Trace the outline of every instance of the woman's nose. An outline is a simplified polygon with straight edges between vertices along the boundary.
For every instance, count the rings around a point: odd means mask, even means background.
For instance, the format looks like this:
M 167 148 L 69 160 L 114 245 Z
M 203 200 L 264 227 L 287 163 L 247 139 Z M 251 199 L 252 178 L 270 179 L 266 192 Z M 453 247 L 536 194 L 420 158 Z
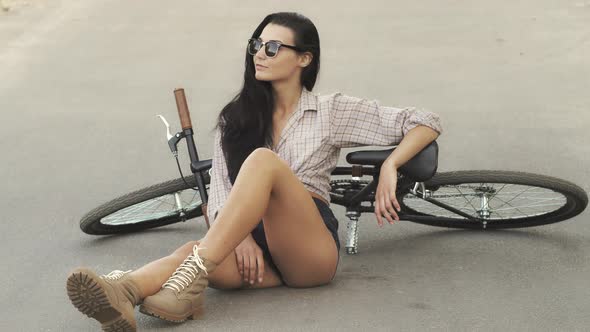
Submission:
M 258 51 L 255 56 L 260 59 L 264 59 L 266 58 L 265 47 L 264 45 L 263 47 L 261 47 Z

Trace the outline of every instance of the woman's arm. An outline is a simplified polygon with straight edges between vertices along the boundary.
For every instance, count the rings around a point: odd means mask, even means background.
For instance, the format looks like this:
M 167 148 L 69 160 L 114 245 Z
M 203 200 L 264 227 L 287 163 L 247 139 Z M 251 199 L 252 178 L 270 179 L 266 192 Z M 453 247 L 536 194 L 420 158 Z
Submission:
M 378 101 L 365 99 L 349 96 L 340 93 L 336 93 L 329 96 L 330 128 L 331 141 L 336 147 L 343 148 L 359 146 L 384 146 L 400 144 L 403 138 L 414 128 L 418 126 L 425 126 L 430 128 L 438 134 L 442 133 L 442 128 L 439 116 L 435 113 L 410 107 L 399 108 L 379 105 Z
M 232 185 L 229 179 L 226 162 L 221 145 L 221 132 L 219 128 L 215 131 L 214 148 L 212 162 L 212 169 L 210 185 L 209 198 L 207 211 L 210 223 L 214 221 L 218 211 L 226 200 L 231 189 Z
M 397 169 L 408 161 L 430 143 L 436 139 L 440 135 L 438 132 L 427 126 L 419 125 L 410 130 L 403 138 L 399 144 L 385 161 L 382 165 L 382 169 Z
M 416 109 L 408 107 L 402 108 L 380 106 L 377 101 L 348 96 L 337 93 L 330 96 L 330 138 L 334 145 L 341 148 L 348 147 L 374 145 L 380 146 L 389 145 L 398 145 L 382 165 L 375 197 L 375 213 L 378 224 L 382 227 L 385 220 L 392 224 L 399 219 L 396 210 L 399 211 L 400 207 L 396 197 L 397 175 L 397 169 L 413 157 L 443 132 L 439 117 L 436 113 Z
M 429 127 L 423 126 L 417 126 L 410 130 L 404 137 L 401 142 L 384 162 L 381 167 L 380 172 L 379 182 L 376 189 L 375 202 L 375 214 L 379 226 L 383 226 L 384 220 L 392 224 L 399 219 L 398 213 L 400 210 L 400 206 L 396 196 L 397 178 L 397 172 L 398 168 L 409 160 L 431 142 L 438 137 L 439 133 Z

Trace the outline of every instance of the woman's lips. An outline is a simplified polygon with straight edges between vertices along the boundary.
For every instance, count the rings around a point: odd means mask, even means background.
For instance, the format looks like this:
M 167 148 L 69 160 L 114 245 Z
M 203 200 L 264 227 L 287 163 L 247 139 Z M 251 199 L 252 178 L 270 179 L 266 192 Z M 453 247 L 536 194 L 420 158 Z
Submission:
M 259 69 L 263 69 L 267 68 L 267 67 L 257 64 L 256 63 L 256 68 Z

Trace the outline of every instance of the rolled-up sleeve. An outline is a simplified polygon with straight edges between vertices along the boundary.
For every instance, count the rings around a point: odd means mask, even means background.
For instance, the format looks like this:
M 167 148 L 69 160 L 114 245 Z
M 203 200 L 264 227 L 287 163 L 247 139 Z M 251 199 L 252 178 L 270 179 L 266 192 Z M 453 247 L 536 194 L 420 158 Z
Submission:
M 405 107 L 401 108 L 386 106 L 381 106 L 377 100 L 369 100 L 346 95 L 336 92 L 329 97 L 330 108 L 330 135 L 332 143 L 339 148 L 373 145 L 379 146 L 398 145 L 407 132 L 419 125 L 430 127 L 438 133 L 442 134 L 442 128 L 439 116 L 435 113 L 429 111 L 416 109 L 415 107 Z
M 222 207 L 230 192 L 232 185 L 229 179 L 226 162 L 222 149 L 221 142 L 221 132 L 219 128 L 215 132 L 212 166 L 208 205 L 207 210 L 209 220 L 211 224 L 217 215 L 218 210 Z

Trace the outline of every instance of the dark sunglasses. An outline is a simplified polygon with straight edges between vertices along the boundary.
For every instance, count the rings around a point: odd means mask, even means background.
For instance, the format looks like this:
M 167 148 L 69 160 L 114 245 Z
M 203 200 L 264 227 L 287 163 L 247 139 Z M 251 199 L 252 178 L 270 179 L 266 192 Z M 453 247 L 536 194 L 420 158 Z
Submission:
M 264 46 L 265 48 L 265 55 L 271 58 L 277 56 L 278 52 L 281 47 L 285 47 L 301 52 L 303 50 L 295 46 L 284 44 L 279 41 L 270 40 L 272 41 L 263 42 L 258 38 L 248 38 L 248 44 L 247 49 L 249 54 L 253 55 L 257 54 L 261 47 Z

